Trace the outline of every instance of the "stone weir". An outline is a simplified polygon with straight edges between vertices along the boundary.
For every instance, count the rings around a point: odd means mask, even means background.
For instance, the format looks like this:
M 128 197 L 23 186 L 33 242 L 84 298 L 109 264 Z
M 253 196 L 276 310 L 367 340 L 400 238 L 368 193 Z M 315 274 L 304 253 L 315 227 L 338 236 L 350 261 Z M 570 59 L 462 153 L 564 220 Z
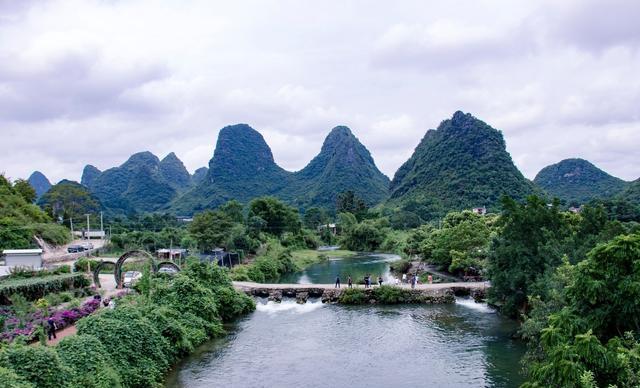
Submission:
M 312 285 L 290 284 L 266 284 L 246 282 L 234 282 L 235 288 L 251 296 L 267 298 L 271 301 L 280 302 L 284 298 L 291 298 L 302 304 L 310 298 L 318 298 L 324 303 L 367 304 L 385 303 L 400 304 L 443 304 L 455 302 L 455 296 L 471 296 L 476 300 L 484 299 L 488 284 L 479 282 L 473 283 L 448 283 L 420 285 L 413 289 L 406 285 L 384 287 L 384 291 L 377 286 L 365 290 L 362 285 L 356 286 L 352 292 L 347 287 L 337 288 L 333 285 L 319 284 Z

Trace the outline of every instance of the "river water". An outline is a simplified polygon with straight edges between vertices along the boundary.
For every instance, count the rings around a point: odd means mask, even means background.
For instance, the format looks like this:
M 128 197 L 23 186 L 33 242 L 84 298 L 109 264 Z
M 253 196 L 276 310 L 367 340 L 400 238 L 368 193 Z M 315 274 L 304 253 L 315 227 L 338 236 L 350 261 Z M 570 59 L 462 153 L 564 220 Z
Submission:
M 510 338 L 517 328 L 517 324 L 498 315 L 491 308 L 468 299 L 458 299 L 455 305 L 413 306 L 356 306 L 324 305 L 319 301 L 310 301 L 303 305 L 286 300 L 279 304 L 260 299 L 254 313 L 228 326 L 229 335 L 204 345 L 177 366 L 167 379 L 166 387 L 326 387 L 517 387 L 521 382 L 519 361 L 524 351 L 523 344 Z M 338 263 L 322 263 L 330 267 L 326 271 L 317 271 L 311 267 L 297 280 L 316 283 L 329 283 L 318 274 L 324 272 L 333 278 L 336 271 L 359 273 L 363 268 L 345 258 L 343 269 Z M 377 271 L 365 267 L 373 274 L 388 272 L 388 255 L 357 259 L 364 266 L 370 266 L 382 259 L 386 264 Z

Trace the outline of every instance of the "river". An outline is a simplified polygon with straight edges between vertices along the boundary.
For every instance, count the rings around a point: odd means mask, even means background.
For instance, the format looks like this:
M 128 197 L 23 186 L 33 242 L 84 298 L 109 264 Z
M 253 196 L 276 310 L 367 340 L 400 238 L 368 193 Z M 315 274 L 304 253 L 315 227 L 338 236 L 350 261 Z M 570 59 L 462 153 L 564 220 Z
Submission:
M 468 299 L 458 299 L 455 305 L 411 306 L 358 306 L 324 305 L 319 301 L 310 301 L 303 305 L 287 300 L 279 304 L 260 299 L 255 312 L 227 326 L 228 336 L 207 343 L 178 365 L 167 378 L 166 387 L 326 387 L 517 387 L 522 381 L 519 361 L 524 351 L 523 344 L 510 338 L 517 328 L 517 324 L 496 314 L 491 308 Z M 334 277 L 336 273 L 388 273 L 389 256 L 372 255 L 358 258 L 345 260 L 319 264 L 298 275 L 299 282 L 328 283 L 322 276 Z M 381 262 L 386 263 L 375 272 L 371 266 Z

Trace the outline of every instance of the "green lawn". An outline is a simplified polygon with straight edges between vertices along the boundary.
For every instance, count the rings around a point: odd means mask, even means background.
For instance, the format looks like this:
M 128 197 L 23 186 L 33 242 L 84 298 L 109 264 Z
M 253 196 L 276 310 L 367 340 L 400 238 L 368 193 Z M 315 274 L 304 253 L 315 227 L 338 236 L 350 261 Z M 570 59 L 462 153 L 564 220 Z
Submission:
M 299 250 L 291 252 L 291 254 L 294 262 L 299 269 L 302 270 L 310 265 L 318 262 L 330 257 L 347 257 L 354 256 L 357 252 L 346 250 L 325 251 L 309 250 Z

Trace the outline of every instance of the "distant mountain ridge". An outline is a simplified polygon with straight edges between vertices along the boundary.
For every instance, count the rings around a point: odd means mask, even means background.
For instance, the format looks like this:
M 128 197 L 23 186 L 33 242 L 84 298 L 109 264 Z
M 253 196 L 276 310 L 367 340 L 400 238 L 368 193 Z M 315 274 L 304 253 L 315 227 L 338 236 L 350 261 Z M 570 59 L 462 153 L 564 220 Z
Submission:
M 623 180 L 610 175 L 584 159 L 573 158 L 563 160 L 558 163 L 543 168 L 535 177 L 534 182 L 552 196 L 556 197 L 567 202 L 567 204 L 576 205 L 583 204 L 595 199 L 604 199 L 611 198 L 622 193 L 629 184 Z
M 270 195 L 283 199 L 293 205 L 303 209 L 315 206 L 333 209 L 338 194 L 343 191 L 352 190 L 372 205 L 382 201 L 387 195 L 388 178 L 378 170 L 369 152 L 357 139 L 347 127 L 340 126 L 333 129 L 327 137 L 320 153 L 303 169 L 295 173 L 284 170 L 275 163 L 271 150 L 260 133 L 245 123 L 224 127 L 219 134 L 216 146 L 206 177 L 195 187 L 172 204 L 172 209 L 182 215 L 208 208 L 212 208 L 232 199 L 247 202 L 259 196 Z
M 508 152 L 502 133 L 471 115 L 456 111 L 451 119 L 445 120 L 435 129 L 427 132 L 408 161 L 403 164 L 396 173 L 391 183 L 389 204 L 419 215 L 424 220 L 443 216 L 447 211 L 467 209 L 486 206 L 490 210 L 498 210 L 501 197 L 506 194 L 520 201 L 537 190 L 532 183 L 526 179 L 514 164 Z
M 51 183 L 45 175 L 39 171 L 34 171 L 26 181 L 32 186 L 36 193 L 36 199 L 38 199 L 44 194 L 52 187 Z
M 151 152 L 146 151 L 134 154 L 120 166 L 108 169 L 102 172 L 90 165 L 86 166 L 83 171 L 82 181 L 100 201 L 107 211 L 117 214 L 127 214 L 137 212 L 148 212 L 160 210 L 191 185 L 191 177 L 183 164 L 174 153 L 169 153 L 162 161 Z
M 437 129 L 428 130 L 410 157 L 398 170 L 391 181 L 377 168 L 371 154 L 347 126 L 338 126 L 332 129 L 325 139 L 319 153 L 302 170 L 289 172 L 277 165 L 270 148 L 261 134 L 246 124 L 229 125 L 221 129 L 208 167 L 199 168 L 191 176 L 177 156 L 172 151 L 162 159 L 147 151 L 134 154 L 120 166 L 101 171 L 92 165 L 85 166 L 81 181 L 96 197 L 108 212 L 119 214 L 141 212 L 168 211 L 183 215 L 189 215 L 202 210 L 214 208 L 232 199 L 245 203 L 259 196 L 275 196 L 304 211 L 311 207 L 322 207 L 331 211 L 335 209 L 337 195 L 345 191 L 352 191 L 372 206 L 379 204 L 425 221 L 441 217 L 450 211 L 486 206 L 489 211 L 500 211 L 500 198 L 505 194 L 519 201 L 534 193 L 555 195 L 567 201 L 584 202 L 593 198 L 626 198 L 639 201 L 640 180 L 632 184 L 613 177 L 583 159 L 568 159 L 541 170 L 533 183 L 525 178 L 512 161 L 501 132 L 469 114 L 458 111 L 449 119 L 442 121 Z M 47 179 L 40 173 L 34 172 L 29 182 Z

